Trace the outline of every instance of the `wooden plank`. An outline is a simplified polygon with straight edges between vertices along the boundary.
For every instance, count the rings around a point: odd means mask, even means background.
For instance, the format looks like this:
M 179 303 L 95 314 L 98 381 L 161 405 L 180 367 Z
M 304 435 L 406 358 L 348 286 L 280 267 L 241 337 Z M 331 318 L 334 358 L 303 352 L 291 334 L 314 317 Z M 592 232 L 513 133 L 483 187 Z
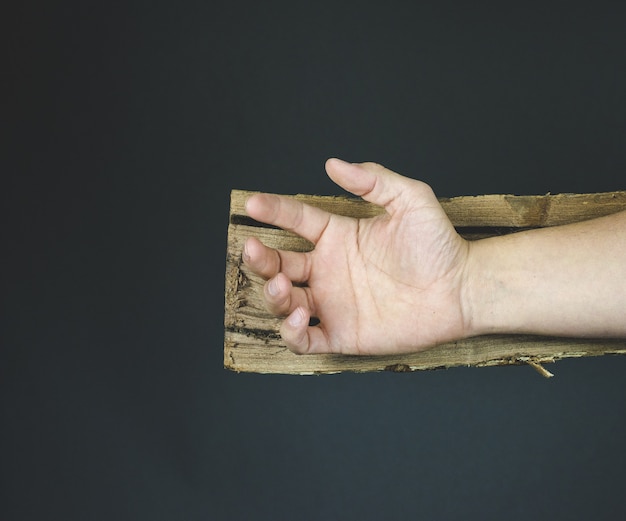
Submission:
M 397 371 L 401 372 L 462 366 L 488 366 L 527 363 L 541 371 L 539 364 L 566 358 L 626 353 L 626 340 L 561 338 L 513 335 L 481 336 L 441 345 L 418 353 L 391 356 L 295 355 L 286 348 L 278 333 L 281 320 L 266 311 L 262 296 L 263 280 L 248 270 L 241 261 L 241 252 L 246 238 L 255 236 L 268 246 L 295 251 L 309 251 L 313 245 L 295 234 L 274 228 L 252 220 L 245 213 L 245 201 L 253 192 L 232 190 L 226 262 L 224 366 L 235 371 L 292 374 L 325 374 L 341 372 Z M 490 195 L 441 199 L 442 206 L 461 235 L 469 240 L 527 229 L 571 223 L 626 210 L 626 191 L 590 194 L 566 194 L 534 196 Z M 293 197 L 331 212 L 356 217 L 372 217 L 383 212 L 380 208 L 356 198 L 298 195 Z

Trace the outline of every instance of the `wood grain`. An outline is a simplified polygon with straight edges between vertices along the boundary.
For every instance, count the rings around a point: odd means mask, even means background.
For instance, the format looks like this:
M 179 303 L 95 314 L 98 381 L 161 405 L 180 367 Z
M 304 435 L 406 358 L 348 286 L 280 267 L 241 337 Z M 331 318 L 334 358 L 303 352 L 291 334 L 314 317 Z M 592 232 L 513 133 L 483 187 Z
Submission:
M 263 280 L 245 268 L 241 260 L 243 245 L 247 237 L 254 236 L 270 247 L 296 251 L 310 251 L 314 245 L 294 234 L 259 223 L 249 218 L 245 212 L 245 200 L 255 192 L 232 190 L 226 259 L 224 364 L 226 368 L 236 371 L 291 374 L 326 374 L 342 372 L 396 371 L 401 372 L 462 366 L 490 366 L 528 363 L 539 370 L 539 364 L 566 358 L 626 353 L 626 340 L 563 338 L 511 335 L 481 336 L 440 345 L 423 352 L 393 356 L 295 355 L 286 348 L 278 333 L 280 320 L 266 311 L 262 296 Z M 469 240 L 535 228 L 567 224 L 626 210 L 626 191 L 589 194 L 565 194 L 534 196 L 492 195 L 460 197 L 439 200 L 445 211 L 460 234 Z M 360 199 L 328 196 L 297 195 L 292 197 L 333 213 L 361 218 L 373 217 L 382 213 L 382 209 Z

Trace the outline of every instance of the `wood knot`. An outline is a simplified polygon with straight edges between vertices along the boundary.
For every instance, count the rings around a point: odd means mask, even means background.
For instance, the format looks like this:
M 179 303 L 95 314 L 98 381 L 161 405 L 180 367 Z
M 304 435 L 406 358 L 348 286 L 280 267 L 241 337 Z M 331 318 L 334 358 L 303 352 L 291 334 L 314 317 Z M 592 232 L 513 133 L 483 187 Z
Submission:
M 520 226 L 537 227 L 544 227 L 549 217 L 549 212 L 551 204 L 551 196 L 510 196 L 506 195 L 505 199 L 518 218 Z

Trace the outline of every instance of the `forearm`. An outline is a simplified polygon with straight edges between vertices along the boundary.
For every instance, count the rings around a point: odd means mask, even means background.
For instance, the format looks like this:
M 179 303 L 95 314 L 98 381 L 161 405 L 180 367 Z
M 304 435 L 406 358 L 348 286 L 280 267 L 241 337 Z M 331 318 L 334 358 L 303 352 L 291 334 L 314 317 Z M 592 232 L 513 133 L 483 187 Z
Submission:
M 496 333 L 524 333 L 573 336 L 626 337 L 626 211 L 610 216 L 570 225 L 531 231 L 470 242 L 467 270 L 467 285 L 465 295 L 469 335 Z

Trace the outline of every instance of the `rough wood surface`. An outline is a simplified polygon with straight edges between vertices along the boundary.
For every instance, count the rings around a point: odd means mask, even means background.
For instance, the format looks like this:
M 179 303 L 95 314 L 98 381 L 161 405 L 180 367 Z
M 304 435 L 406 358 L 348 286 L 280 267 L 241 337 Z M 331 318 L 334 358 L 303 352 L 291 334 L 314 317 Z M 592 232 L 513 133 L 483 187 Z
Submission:
M 391 356 L 295 355 L 286 348 L 278 333 L 280 320 L 266 312 L 262 297 L 263 280 L 247 270 L 241 261 L 241 252 L 246 238 L 255 236 L 268 246 L 295 251 L 309 251 L 313 245 L 295 234 L 264 225 L 249 218 L 245 212 L 245 201 L 253 192 L 232 190 L 226 261 L 224 366 L 235 371 L 293 374 L 325 374 L 343 372 L 394 371 L 401 372 L 462 366 L 489 366 L 527 363 L 541 371 L 540 364 L 564 358 L 626 353 L 626 340 L 563 338 L 511 335 L 483 336 L 440 345 L 419 353 Z M 626 191 L 590 194 L 566 194 L 535 196 L 489 195 L 441 199 L 442 206 L 461 235 L 470 240 L 534 228 L 566 224 L 626 210 Z M 336 197 L 298 195 L 293 197 L 331 212 L 356 217 L 370 217 L 382 213 L 380 208 L 359 199 Z M 544 369 L 544 376 L 551 376 Z

